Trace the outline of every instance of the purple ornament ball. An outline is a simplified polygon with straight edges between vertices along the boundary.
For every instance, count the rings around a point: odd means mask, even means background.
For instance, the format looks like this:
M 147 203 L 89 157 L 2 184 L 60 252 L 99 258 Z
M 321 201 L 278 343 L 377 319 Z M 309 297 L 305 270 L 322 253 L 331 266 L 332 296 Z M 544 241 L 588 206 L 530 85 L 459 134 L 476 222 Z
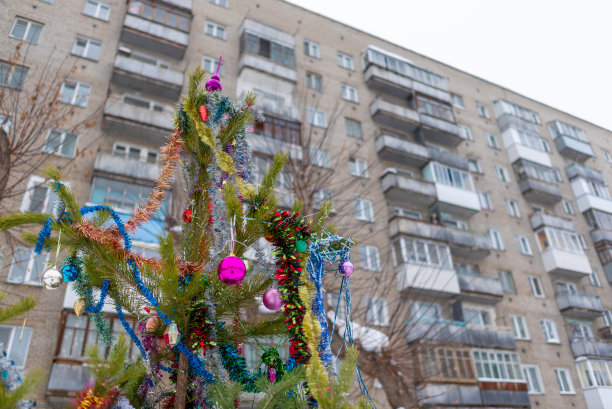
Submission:
M 343 261 L 340 265 L 340 271 L 342 275 L 346 277 L 350 276 L 353 272 L 354 268 L 353 264 L 349 261 Z
M 242 281 L 245 275 L 246 271 L 246 267 L 244 263 L 240 258 L 233 255 L 230 255 L 222 260 L 218 266 L 218 276 L 220 280 L 226 284 L 230 285 L 234 285 Z
M 282 306 L 283 303 L 280 294 L 279 290 L 275 288 L 270 288 L 264 292 L 263 297 L 263 303 L 266 308 L 273 311 L 279 310 Z

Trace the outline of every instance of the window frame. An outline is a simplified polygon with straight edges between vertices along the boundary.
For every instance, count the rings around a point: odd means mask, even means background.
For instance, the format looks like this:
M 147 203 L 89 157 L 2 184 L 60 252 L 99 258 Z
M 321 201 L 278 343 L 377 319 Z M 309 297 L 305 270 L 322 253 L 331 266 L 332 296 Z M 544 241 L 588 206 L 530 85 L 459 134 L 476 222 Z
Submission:
M 319 92 L 323 92 L 323 77 L 320 75 L 310 71 L 306 71 L 306 84 L 308 89 L 311 89 Z
M 478 190 L 477 193 L 479 198 L 480 204 L 482 209 L 485 210 L 493 211 L 494 209 L 493 203 L 491 198 L 491 194 L 488 192 Z
M 543 287 L 542 282 L 542 280 L 538 277 L 533 275 L 529 275 L 527 276 L 531 291 L 533 296 L 537 298 L 546 298 Z
M 351 175 L 360 178 L 369 178 L 369 168 L 368 163 L 365 159 L 353 157 L 349 157 L 349 171 Z
M 540 370 L 538 365 L 528 364 L 521 364 L 521 370 L 523 371 L 523 375 L 526 381 L 528 388 L 528 394 L 533 395 L 544 395 L 545 393 L 544 385 L 542 381 Z M 539 391 L 534 391 L 532 384 L 534 380 L 531 376 L 535 375 L 535 381 L 538 385 Z M 534 369 L 534 375 L 528 370 Z
M 495 169 L 495 172 L 498 179 L 500 181 L 504 183 L 511 183 L 512 179 L 508 170 L 505 166 L 497 164 L 494 165 Z
M 312 165 L 318 167 L 326 169 L 331 169 L 331 163 L 329 150 L 321 147 L 310 146 L 310 150 L 311 160 Z
M 544 319 L 540 319 L 541 326 L 544 336 L 546 343 L 557 344 L 562 344 L 556 326 L 555 322 L 551 319 L 546 319 L 542 318 Z
M 505 198 L 505 201 L 507 213 L 510 217 L 519 218 L 521 218 L 521 215 L 519 206 L 517 201 L 509 198 Z
M 571 202 L 572 201 L 570 201 L 566 199 L 562 199 L 562 201 L 561 201 L 564 212 L 569 215 L 575 215 L 575 211 Z
M 345 117 L 345 130 L 346 136 L 361 140 L 363 139 L 362 125 L 361 122 L 351 118 Z M 360 130 L 358 131 L 359 135 L 354 134 L 356 129 Z M 351 132 L 348 132 L 350 128 Z
M 341 84 L 341 94 L 343 99 L 350 102 L 356 103 L 360 102 L 359 101 L 358 93 L 356 88 L 350 85 L 345 84 Z
M 39 43 L 43 28 L 44 28 L 44 24 L 22 17 L 16 16 L 13 22 L 13 24 L 9 33 L 9 37 L 29 43 L 36 45 Z M 27 23 L 27 25 L 22 38 L 16 37 L 13 33 L 17 24 L 19 20 L 23 21 Z M 27 38 L 33 25 L 39 26 L 40 28 L 38 35 L 35 40 L 36 41 L 31 41 L 27 39 Z
M 464 102 L 462 96 L 460 95 L 451 93 L 451 103 L 453 107 L 459 109 L 464 110 L 465 108 Z
M 218 6 L 225 8 L 229 8 L 229 0 L 209 0 L 209 2 Z
M 204 26 L 204 34 L 211 37 L 225 41 L 227 38 L 227 26 L 210 20 L 206 20 Z M 209 27 L 212 27 L 212 33 L 209 33 Z M 222 35 L 218 35 L 220 30 L 222 31 Z
M 78 135 L 72 133 L 67 130 L 59 129 L 50 129 L 45 139 L 45 143 L 43 146 L 43 151 L 46 153 L 68 158 L 74 158 L 76 154 L 77 149 Z M 54 132 L 60 134 L 60 141 L 57 145 L 57 151 L 53 151 L 47 146 L 51 139 L 51 136 Z M 74 138 L 74 148 L 71 154 L 67 154 L 62 152 L 66 142 L 68 135 Z
M 307 107 L 308 122 L 309 124 L 315 126 L 322 128 L 327 128 L 327 124 L 326 115 L 325 111 L 314 107 Z
M 338 51 L 337 54 L 337 62 L 339 67 L 352 71 L 356 70 L 355 69 L 355 66 L 353 57 L 351 55 Z
M 208 55 L 203 55 L 202 60 L 202 68 L 204 68 L 207 72 L 211 74 L 216 72 L 219 65 L 219 59 Z M 224 73 L 225 61 L 221 61 L 221 65 L 217 74 L 221 77 L 223 77 Z M 213 70 L 208 70 L 206 66 L 210 66 Z
M 380 253 L 378 247 L 373 245 L 365 244 L 361 244 L 358 246 L 359 252 L 361 265 L 364 270 L 373 271 L 381 271 L 381 266 Z M 374 253 L 374 258 L 372 261 L 370 251 Z M 366 263 L 364 260 L 364 254 Z
M 93 61 L 99 61 L 102 45 L 102 41 L 97 40 L 92 38 L 81 35 L 77 35 L 71 51 L 71 54 L 75 56 Z M 94 59 L 94 57 L 87 55 L 89 50 L 92 43 L 98 44 L 98 52 Z M 84 54 L 78 54 L 75 50 L 77 46 L 77 43 L 79 40 L 87 42 L 84 48 Z
M 320 44 L 314 41 L 306 39 L 303 40 L 304 48 L 304 55 L 308 57 L 319 59 L 321 59 L 321 49 Z
M 86 0 L 84 10 L 83 8 L 82 14 L 103 21 L 109 21 L 111 9 L 112 9 L 110 4 L 103 2 L 95 0 Z M 89 14 L 85 12 L 88 3 L 96 3 L 96 12 L 93 14 Z M 106 18 L 100 17 L 100 11 L 105 5 L 108 9 L 108 14 Z
M 20 91 L 22 90 L 30 68 L 5 61 L 0 61 L 0 73 L 4 68 L 7 75 L 6 76 L 5 83 L 0 83 L 0 86 Z M 19 73 L 17 83 L 15 80 L 17 71 Z
M 457 124 L 457 125 L 459 131 L 459 135 L 462 139 L 470 141 L 474 141 L 473 133 L 471 129 L 472 128 L 467 125 L 463 124 Z
M 516 294 L 516 287 L 512 273 L 510 270 L 498 270 L 498 276 L 502 285 L 502 289 L 504 293 Z M 511 289 L 508 288 L 508 284 L 510 284 L 511 288 Z
M 21 212 L 26 212 L 31 211 L 30 207 L 32 200 L 31 195 L 36 187 L 44 187 L 46 191 L 41 211 L 41 213 L 47 213 L 50 211 L 52 203 L 51 202 L 52 194 L 51 190 L 49 186 L 45 184 L 45 179 L 39 176 L 34 175 L 29 178 L 25 192 L 21 202 L 20 209 Z
M 571 377 L 570 371 L 566 368 L 554 367 L 553 370 L 559 388 L 560 394 L 570 395 L 574 395 L 576 394 Z M 566 382 L 569 389 L 568 391 L 563 390 L 562 385 L 559 378 L 559 373 L 564 373 Z
M 366 310 L 365 319 L 366 323 L 370 325 L 377 326 L 388 326 L 390 322 L 389 317 L 388 305 L 386 300 L 384 297 L 368 295 L 364 295 L 364 302 Z M 375 309 L 378 309 L 377 313 L 373 318 L 370 314 L 374 312 Z M 382 315 L 382 321 L 380 319 Z
M 487 229 L 487 233 L 492 250 L 505 251 L 505 245 L 504 241 L 503 236 L 500 230 L 491 228 Z
M 528 255 L 532 257 L 533 253 L 528 236 L 517 234 L 515 236 L 517 243 L 518 248 L 520 253 L 524 255 Z
M 494 134 L 489 132 L 486 132 L 486 134 L 487 146 L 493 149 L 499 150 L 501 148 L 497 139 L 497 135 Z
M 434 267 L 440 269 L 453 269 L 452 257 L 449 246 L 444 243 L 425 240 L 407 236 L 401 236 L 394 239 L 391 244 L 394 263 L 397 266 L 404 264 L 409 264 L 413 265 Z M 435 247 L 435 254 L 431 253 Z
M 514 337 L 516 340 L 529 341 L 531 340 L 528 327 L 527 325 L 527 321 L 525 317 L 520 315 L 509 315 L 510 323 L 511 321 L 511 326 Z
M 365 198 L 358 197 L 354 199 L 354 204 L 355 212 L 354 216 L 356 220 L 367 222 L 374 222 L 374 212 L 373 201 Z
M 486 105 L 479 102 L 476 102 L 476 108 L 479 116 L 486 119 L 491 119 L 490 111 L 489 111 L 487 106 Z
M 76 80 L 66 79 L 62 84 L 60 90 L 60 102 L 70 105 L 85 108 L 87 105 L 92 88 L 91 84 L 83 82 Z M 75 84 L 74 92 L 69 102 L 63 100 L 63 96 L 66 85 L 71 85 Z M 77 103 L 77 99 L 79 96 L 79 91 L 81 87 L 87 87 L 88 91 L 85 97 L 84 102 L 81 103 Z
M 474 363 L 476 378 L 481 381 L 525 383 L 524 376 L 521 367 L 520 359 L 517 353 L 512 351 L 480 348 L 472 348 L 472 356 Z M 491 375 L 498 374 L 502 376 L 496 377 L 486 377 L 487 367 Z M 515 376 L 509 376 L 510 373 L 515 374 Z M 483 373 L 484 376 L 479 376 L 479 373 Z
M 591 272 L 589 275 L 589 281 L 592 287 L 595 287 L 602 288 L 603 286 L 600 279 L 598 274 L 596 270 L 591 270 Z
M 50 257 L 50 252 L 43 253 L 39 255 L 33 252 L 33 248 L 18 245 L 13 253 L 13 257 L 6 280 L 7 283 L 42 287 L 42 281 L 41 283 L 42 274 L 45 269 L 45 263 L 47 263 Z M 29 253 L 22 282 L 13 277 L 16 266 L 19 261 L 25 262 L 27 260 L 15 260 L 15 256 L 22 250 L 25 254 Z M 45 259 L 42 262 L 41 271 L 36 271 L 36 259 L 40 257 Z
M 445 382 L 476 383 L 477 379 L 472 359 L 473 357 L 470 349 L 468 348 L 445 346 L 431 346 L 427 345 L 422 348 L 418 354 L 420 376 L 423 380 L 432 381 Z M 458 376 L 452 376 L 454 374 Z
M 19 339 L 21 335 L 22 328 L 21 326 L 17 326 L 5 324 L 1 324 L 0 328 L 7 328 L 11 329 L 11 333 L 9 336 L 9 341 L 7 345 L 4 345 L 4 349 L 8 358 L 9 359 L 14 362 L 15 358 L 10 356 L 16 339 L 19 343 L 23 343 L 23 339 L 20 341 Z M 25 353 L 23 359 L 23 363 L 20 364 L 17 362 L 14 363 L 15 368 L 20 370 L 24 369 L 26 364 L 29 353 L 29 349 L 32 340 L 33 328 L 29 326 L 23 327 L 23 334 L 27 334 Z

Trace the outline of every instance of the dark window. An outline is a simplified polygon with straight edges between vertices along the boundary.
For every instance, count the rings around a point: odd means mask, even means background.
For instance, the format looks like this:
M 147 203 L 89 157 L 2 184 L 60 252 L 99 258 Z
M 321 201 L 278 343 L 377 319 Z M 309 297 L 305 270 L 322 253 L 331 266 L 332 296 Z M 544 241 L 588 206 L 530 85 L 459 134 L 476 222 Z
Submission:
M 256 133 L 275 139 L 294 144 L 300 144 L 300 123 L 286 120 L 265 114 L 264 117 L 264 121 L 256 123 L 254 128 Z

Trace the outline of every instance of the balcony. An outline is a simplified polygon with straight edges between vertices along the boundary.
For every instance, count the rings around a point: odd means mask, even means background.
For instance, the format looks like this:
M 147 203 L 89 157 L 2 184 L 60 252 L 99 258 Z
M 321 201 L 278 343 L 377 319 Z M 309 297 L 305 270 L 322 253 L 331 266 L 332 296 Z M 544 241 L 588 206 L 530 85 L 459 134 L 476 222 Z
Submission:
M 482 401 L 480 388 L 476 385 L 439 384 L 429 383 L 417 388 L 416 394 L 418 402 L 423 405 L 438 407 L 443 406 L 445 407 L 449 405 L 453 406 L 458 405 L 463 405 L 471 407 L 475 405 L 479 406 L 482 405 Z
M 166 138 L 174 129 L 173 118 L 173 113 L 168 111 L 161 112 L 123 102 L 121 99 L 108 98 L 104 108 L 103 129 L 116 135 L 127 136 L 140 139 L 149 143 L 152 142 L 161 145 L 165 142 Z
M 593 151 L 591 146 L 588 142 L 584 142 L 565 135 L 561 135 L 555 139 L 555 144 L 560 154 L 568 158 L 579 162 L 583 162 L 593 156 Z
M 290 158 L 297 160 L 302 160 L 303 156 L 303 151 L 301 146 L 299 145 L 283 141 L 267 136 L 259 134 L 249 134 L 248 136 L 249 146 L 250 150 L 267 155 L 272 156 L 281 151 L 289 154 Z
M 403 204 L 408 203 L 415 206 L 428 207 L 436 201 L 436 189 L 432 183 L 425 181 L 421 181 L 391 171 L 386 173 L 381 179 L 382 189 L 385 195 L 386 199 L 392 202 Z
M 430 158 L 430 153 L 427 147 L 422 145 L 393 136 L 384 134 L 377 137 L 376 142 L 376 149 L 379 157 L 383 160 L 397 163 L 397 164 L 411 167 L 420 168 L 426 164 Z
M 249 68 L 269 74 L 294 83 L 297 82 L 297 73 L 295 70 L 282 65 L 277 64 L 265 58 L 250 54 L 243 54 L 240 59 L 239 62 L 238 72 L 242 72 L 243 68 Z
M 375 91 L 380 93 L 387 94 L 403 99 L 409 98 L 413 93 L 413 81 L 410 79 L 397 73 L 390 71 L 373 64 L 370 64 L 364 73 L 365 81 L 368 86 Z
M 503 289 L 500 280 L 496 277 L 485 276 L 477 274 L 458 273 L 459 284 L 461 291 L 461 297 L 464 301 L 489 304 L 495 304 L 503 299 Z
M 51 396 L 69 396 L 82 389 L 84 385 L 90 381 L 91 376 L 86 366 L 78 364 L 72 364 L 53 362 L 47 388 L 47 393 Z
M 563 198 L 558 187 L 550 184 L 527 177 L 524 179 L 519 181 L 519 188 L 526 200 L 544 205 L 551 206 L 558 202 Z
M 377 98 L 370 104 L 370 113 L 374 121 L 380 125 L 394 129 L 404 133 L 413 133 L 420 125 L 419 114 L 414 110 Z
M 398 290 L 409 296 L 419 295 L 420 296 L 451 297 L 459 294 L 460 292 L 457 276 L 454 269 L 443 266 L 432 266 L 421 264 L 416 264 L 404 263 L 396 267 Z
M 393 217 L 390 222 L 390 236 L 393 237 L 398 234 L 409 235 L 438 241 L 442 241 L 448 244 L 454 256 L 476 260 L 481 260 L 490 254 L 490 247 L 488 239 L 482 234 L 461 230 L 417 220 L 401 217 Z
M 589 276 L 592 270 L 590 264 L 586 255 L 554 248 L 549 248 L 549 249 L 541 253 L 541 256 L 545 271 L 552 275 L 572 279 L 578 279 Z
M 122 55 L 117 55 L 114 64 L 114 69 L 111 82 L 115 85 L 174 101 L 178 99 L 182 90 L 184 73 L 150 64 Z
M 562 314 L 567 318 L 591 320 L 595 319 L 601 316 L 605 308 L 599 296 L 585 293 L 573 293 L 566 292 L 556 294 L 556 299 L 558 307 Z
M 594 195 L 593 194 L 585 193 L 577 198 L 577 204 L 580 212 L 583 213 L 590 209 L 598 210 L 609 213 L 612 213 L 612 200 L 607 198 Z
M 126 14 L 120 38 L 120 41 L 142 49 L 148 50 L 179 60 L 183 59 L 189 40 L 189 34 L 176 28 L 167 26 L 132 14 Z M 187 3 L 185 0 L 180 3 Z
M 463 156 L 457 155 L 447 151 L 430 147 L 429 148 L 429 156 L 433 162 L 434 161 L 459 169 L 467 171 L 469 170 L 469 164 L 467 158 Z
M 479 382 L 479 386 L 481 393 L 482 403 L 488 407 L 516 407 L 527 408 L 531 407 L 527 384 L 520 382 Z
M 612 345 L 611 341 L 582 339 L 570 339 L 570 345 L 575 358 L 586 356 L 597 358 L 603 358 L 612 359 Z
M 192 6 L 192 0 L 163 0 L 163 2 L 182 8 L 189 10 L 191 10 Z
M 418 341 L 422 339 L 426 340 L 457 343 L 478 347 L 490 347 L 508 349 L 516 349 L 516 343 L 513 334 L 509 328 L 491 326 L 479 328 L 467 326 L 464 321 L 434 320 L 424 319 L 416 321 L 408 321 L 406 325 L 407 339 L 408 342 Z
M 605 180 L 601 172 L 587 167 L 577 163 L 572 163 L 566 167 L 566 173 L 569 179 L 572 180 L 577 177 L 592 180 L 605 185 Z
M 583 388 L 583 392 L 586 403 L 587 409 L 612 409 L 612 386 L 598 386 L 594 387 Z
M 454 147 L 462 141 L 462 139 L 459 135 L 457 124 L 422 113 L 420 115 L 421 128 L 419 129 L 420 137 L 425 141 L 441 145 Z
M 130 159 L 123 157 L 114 155 L 109 153 L 99 152 L 96 156 L 94 163 L 94 170 L 99 174 L 107 174 L 120 175 L 132 178 L 144 180 L 156 180 L 159 174 L 159 165 L 155 163 L 144 162 L 136 159 Z

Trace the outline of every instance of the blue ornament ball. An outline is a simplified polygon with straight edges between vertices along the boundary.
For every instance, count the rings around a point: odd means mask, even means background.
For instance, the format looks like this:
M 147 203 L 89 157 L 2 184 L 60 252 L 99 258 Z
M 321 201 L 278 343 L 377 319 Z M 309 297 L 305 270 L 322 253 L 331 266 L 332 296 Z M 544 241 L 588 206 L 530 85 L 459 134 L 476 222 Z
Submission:
M 71 282 L 75 281 L 78 277 L 79 273 L 79 269 L 75 266 L 70 264 L 65 266 L 64 266 L 61 271 L 65 282 Z

